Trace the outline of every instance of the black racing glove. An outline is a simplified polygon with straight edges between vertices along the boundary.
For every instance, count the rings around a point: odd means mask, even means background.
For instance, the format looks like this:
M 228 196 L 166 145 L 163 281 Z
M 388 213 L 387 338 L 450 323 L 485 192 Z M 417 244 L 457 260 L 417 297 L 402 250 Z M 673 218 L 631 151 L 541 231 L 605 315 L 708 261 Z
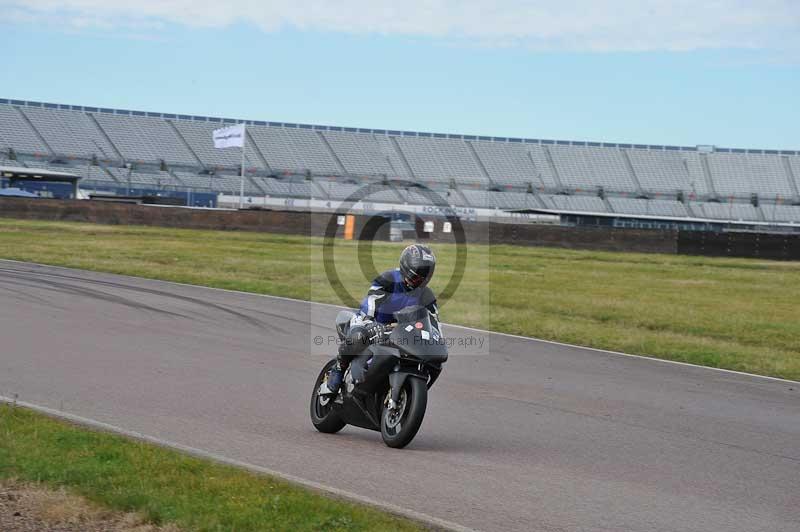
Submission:
M 388 338 L 388 334 L 392 331 L 390 327 L 376 322 L 372 322 L 367 324 L 354 326 L 348 333 L 343 341 L 339 346 L 339 355 L 344 356 L 354 356 L 359 354 L 372 344 L 384 344 Z
M 391 331 L 390 326 L 374 322 L 366 327 L 365 332 L 368 338 L 369 344 L 384 344 L 388 340 L 388 336 Z

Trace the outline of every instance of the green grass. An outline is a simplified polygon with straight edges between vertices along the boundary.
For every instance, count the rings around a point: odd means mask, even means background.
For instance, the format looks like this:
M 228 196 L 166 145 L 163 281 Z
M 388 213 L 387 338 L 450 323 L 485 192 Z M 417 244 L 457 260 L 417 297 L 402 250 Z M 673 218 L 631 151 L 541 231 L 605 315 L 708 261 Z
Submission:
M 800 263 L 757 260 L 564 250 L 548 248 L 470 245 L 468 271 L 457 293 L 441 308 L 444 321 L 500 331 L 796 380 L 800 379 Z M 211 231 L 51 222 L 0 220 L 0 257 L 334 303 L 341 303 L 324 276 L 319 239 L 258 233 Z M 344 286 L 355 296 L 363 295 L 368 283 L 357 264 L 357 243 L 338 241 L 335 261 Z M 434 245 L 441 265 L 432 287 L 441 291 L 453 267 L 455 252 L 453 245 Z M 401 244 L 375 243 L 372 256 L 378 270 L 395 266 Z
M 0 478 L 13 478 L 55 486 L 63 486 L 97 503 L 116 510 L 141 512 L 150 521 L 157 524 L 173 523 L 185 530 L 210 531 L 314 530 L 347 531 L 370 530 L 402 531 L 421 530 L 416 524 L 372 509 L 325 497 L 282 481 L 187 456 L 177 452 L 113 435 L 84 429 L 22 409 L 0 404 Z

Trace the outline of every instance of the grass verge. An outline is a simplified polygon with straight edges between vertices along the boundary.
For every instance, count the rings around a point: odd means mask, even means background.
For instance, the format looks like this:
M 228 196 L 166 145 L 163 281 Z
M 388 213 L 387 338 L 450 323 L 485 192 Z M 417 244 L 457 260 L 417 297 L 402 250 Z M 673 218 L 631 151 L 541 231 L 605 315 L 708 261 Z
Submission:
M 0 479 L 16 479 L 52 487 L 63 487 L 95 503 L 119 512 L 135 512 L 146 521 L 156 524 L 173 524 L 184 530 L 208 531 L 319 530 L 342 531 L 374 530 L 401 531 L 421 530 L 417 524 L 368 508 L 329 498 L 275 479 L 198 459 L 170 450 L 107 433 L 88 430 L 23 409 L 0 404 Z
M 467 272 L 456 294 L 441 308 L 445 322 L 709 366 L 800 380 L 800 264 L 759 260 L 584 251 L 510 246 L 470 245 Z M 325 276 L 319 239 L 269 234 L 1 219 L 0 224 L 0 257 L 332 303 L 341 303 Z M 337 242 L 335 260 L 342 284 L 353 296 L 364 294 L 370 280 L 363 274 L 357 260 L 357 243 Z M 456 257 L 453 245 L 434 245 L 441 266 L 432 286 L 436 292 L 443 290 Z M 377 270 L 395 267 L 401 244 L 375 243 L 371 254 Z
M 116 512 L 72 493 L 65 487 L 56 488 L 46 487 L 39 483 L 27 483 L 12 479 L 0 479 L 0 530 L 6 532 L 182 532 L 177 526 L 169 524 L 162 527 L 151 523 L 141 514 Z

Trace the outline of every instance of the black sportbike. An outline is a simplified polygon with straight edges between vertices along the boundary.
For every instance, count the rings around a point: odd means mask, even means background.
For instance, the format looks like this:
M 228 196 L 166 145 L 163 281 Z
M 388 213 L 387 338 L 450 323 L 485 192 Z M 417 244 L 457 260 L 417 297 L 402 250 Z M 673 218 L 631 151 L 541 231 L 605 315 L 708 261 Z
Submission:
M 351 361 L 338 394 L 334 396 L 327 388 L 327 376 L 336 359 L 329 361 L 323 368 L 316 380 L 311 398 L 310 413 L 312 423 L 320 432 L 335 433 L 348 424 L 381 432 L 383 440 L 389 447 L 402 448 L 412 441 L 421 426 L 426 410 L 428 390 L 438 378 L 448 357 L 448 351 L 437 320 L 425 307 L 412 306 L 395 313 L 396 322 L 387 338 L 380 344 L 372 345 Z M 343 311 L 337 316 L 336 325 L 340 339 L 344 340 L 353 312 Z

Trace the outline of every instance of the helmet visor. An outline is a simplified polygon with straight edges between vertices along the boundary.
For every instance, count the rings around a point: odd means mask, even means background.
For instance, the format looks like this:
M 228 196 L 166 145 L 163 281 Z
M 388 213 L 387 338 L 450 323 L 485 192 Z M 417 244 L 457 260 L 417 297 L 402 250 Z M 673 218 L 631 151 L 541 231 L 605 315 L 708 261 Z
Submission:
M 432 267 L 424 266 L 415 270 L 409 269 L 405 272 L 404 279 L 406 285 L 412 288 L 418 288 L 427 284 L 433 272 Z

